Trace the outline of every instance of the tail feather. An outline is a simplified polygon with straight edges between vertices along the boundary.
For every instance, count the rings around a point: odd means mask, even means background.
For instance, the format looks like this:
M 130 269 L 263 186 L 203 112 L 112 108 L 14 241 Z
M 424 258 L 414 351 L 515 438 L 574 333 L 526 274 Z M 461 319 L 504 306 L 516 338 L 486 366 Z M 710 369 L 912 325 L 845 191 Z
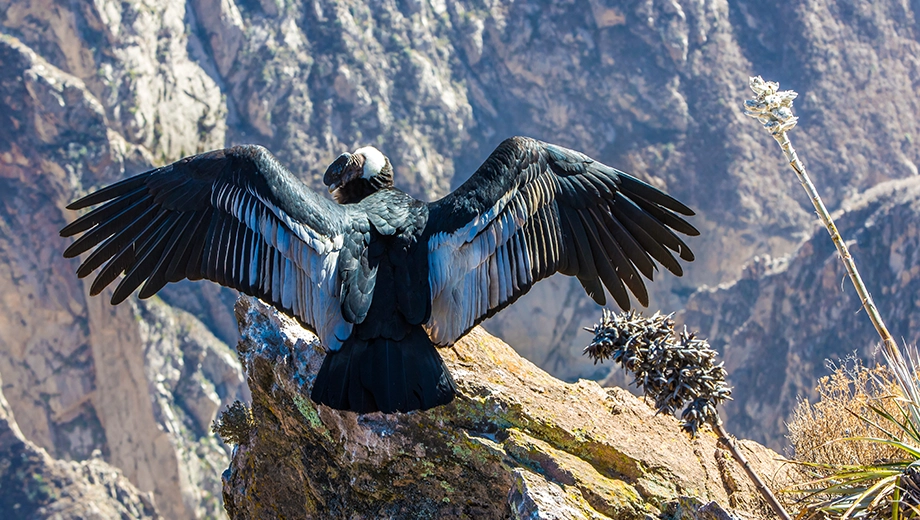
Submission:
M 314 401 L 338 409 L 366 413 L 377 411 L 388 413 L 422 410 L 449 403 L 454 397 L 456 388 L 447 368 L 422 327 L 415 327 L 400 341 L 378 338 L 365 341 L 353 336 L 344 342 L 338 351 L 328 353 L 317 376 L 311 395 Z

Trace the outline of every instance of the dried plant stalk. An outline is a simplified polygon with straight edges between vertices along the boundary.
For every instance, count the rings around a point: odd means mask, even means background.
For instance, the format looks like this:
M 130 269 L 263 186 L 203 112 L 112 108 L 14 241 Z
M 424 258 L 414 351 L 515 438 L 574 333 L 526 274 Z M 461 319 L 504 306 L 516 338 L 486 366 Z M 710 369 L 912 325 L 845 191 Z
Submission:
M 716 352 L 710 348 L 707 342 L 686 331 L 676 333 L 671 315 L 656 314 L 648 319 L 633 311 L 617 315 L 605 309 L 600 323 L 586 330 L 594 333 L 594 340 L 583 350 L 596 362 L 611 359 L 633 374 L 635 384 L 654 400 L 659 412 L 673 414 L 687 405 L 681 415 L 684 429 L 694 436 L 702 423 L 709 423 L 736 460 L 777 515 L 784 520 L 792 520 L 725 430 L 715 408 L 730 397 L 731 391 L 725 380 L 726 374 L 721 363 L 716 363 Z
M 792 104 L 798 93 L 791 91 L 779 91 L 779 84 L 775 82 L 767 82 L 758 76 L 750 78 L 750 87 L 757 97 L 751 100 L 746 100 L 744 106 L 746 115 L 758 119 L 779 145 L 813 204 L 818 214 L 829 233 L 839 253 L 851 280 L 867 312 L 883 343 L 883 351 L 886 358 L 891 360 L 892 368 L 899 380 L 910 375 L 897 373 L 908 365 L 897 344 L 893 339 L 884 322 L 856 267 L 855 263 L 831 216 L 796 153 L 787 134 L 796 125 L 798 118 L 792 115 Z M 916 419 L 920 424 L 920 414 L 915 411 Z M 920 398 L 920 395 L 910 395 L 911 398 Z
M 920 425 L 920 387 L 915 376 L 920 372 L 920 360 L 914 351 L 905 357 L 889 332 L 857 269 L 853 259 L 831 216 L 792 146 L 787 133 L 796 125 L 797 119 L 792 112 L 792 104 L 797 95 L 794 91 L 779 91 L 779 84 L 775 82 L 766 82 L 760 76 L 750 78 L 750 87 L 756 96 L 755 99 L 745 101 L 745 114 L 759 120 L 779 145 L 813 204 L 818 215 L 827 229 L 854 286 L 871 321 L 882 341 L 882 351 L 901 393 L 907 400 L 912 429 Z M 859 504 L 855 503 L 844 513 L 843 518 L 848 517 Z M 899 507 L 895 507 L 893 514 L 896 518 Z M 880 500 L 883 495 L 879 494 L 876 500 Z M 897 497 L 897 485 L 894 493 Z M 883 485 L 881 481 L 876 486 Z

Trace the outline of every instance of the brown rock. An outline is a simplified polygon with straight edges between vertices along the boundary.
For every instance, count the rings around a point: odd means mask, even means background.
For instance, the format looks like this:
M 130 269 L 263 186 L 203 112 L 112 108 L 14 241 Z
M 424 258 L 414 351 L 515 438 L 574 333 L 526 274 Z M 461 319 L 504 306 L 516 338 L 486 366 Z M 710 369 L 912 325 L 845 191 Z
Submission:
M 231 518 L 260 518 L 269 514 L 295 518 L 361 517 L 432 518 L 537 518 L 595 518 L 642 519 L 679 506 L 682 496 L 696 497 L 697 510 L 712 500 L 741 518 L 769 517 L 740 470 L 719 447 L 712 432 L 690 440 L 673 417 L 662 416 L 622 389 L 604 389 L 592 381 L 564 384 L 517 355 L 512 348 L 478 328 L 442 354 L 461 390 L 454 403 L 423 412 L 358 415 L 315 406 L 307 396 L 325 353 L 314 335 L 258 300 L 242 297 L 236 309 L 243 339 L 238 347 L 252 393 L 252 421 L 224 476 L 224 504 Z M 778 455 L 748 441 L 742 446 L 766 478 L 784 478 Z
M 206 61 L 202 65 L 203 45 L 195 32 L 186 32 L 186 19 L 195 17 L 183 0 L 152 1 L 135 3 L 106 0 L 62 6 L 52 0 L 0 1 L 1 22 L 4 29 L 38 51 L 41 56 L 55 66 L 81 80 L 103 108 L 107 118 L 106 125 L 131 143 L 143 146 L 164 157 L 175 158 L 223 145 L 226 127 L 226 106 Z M 226 41 L 228 52 L 233 42 L 228 33 Z
M 810 235 L 814 211 L 790 173 L 777 146 L 757 123 L 740 115 L 749 75 L 760 74 L 800 93 L 795 112 L 801 118 L 792 138 L 812 174 L 822 174 L 822 195 L 833 210 L 848 197 L 886 180 L 912 176 L 920 163 L 920 107 L 916 94 L 920 63 L 917 5 L 886 1 L 854 5 L 847 1 L 809 0 L 784 5 L 749 1 L 651 1 L 562 3 L 532 12 L 522 3 L 497 4 L 485 21 L 487 29 L 483 55 L 469 76 L 468 85 L 479 85 L 491 106 L 502 108 L 490 119 L 475 96 L 477 132 L 495 128 L 496 138 L 522 131 L 582 149 L 607 164 L 654 180 L 699 212 L 692 222 L 701 229 L 701 237 L 687 242 L 698 257 L 680 280 L 662 272 L 651 286 L 651 310 L 677 311 L 697 286 L 734 282 L 744 267 L 756 255 L 784 256 Z M 563 279 L 541 284 L 484 326 L 553 374 L 569 380 L 579 377 L 605 378 L 579 354 L 591 337 L 581 329 L 592 324 L 600 313 L 575 282 Z M 746 373 L 756 371 L 758 361 L 752 358 L 744 365 Z M 752 435 L 759 417 L 745 426 L 744 435 Z M 482 156 L 490 149 L 484 142 L 479 149 Z M 458 159 L 458 173 L 468 163 Z
M 788 5 L 750 0 L 566 1 L 535 9 L 532 3 L 501 0 L 477 3 L 407 0 L 369 3 L 357 0 L 287 1 L 198 0 L 58 2 L 50 0 L 0 0 L 0 189 L 0 294 L 6 311 L 0 319 L 0 371 L 7 379 L 7 395 L 27 436 L 57 457 L 86 458 L 97 448 L 106 455 L 106 429 L 120 427 L 93 404 L 114 398 L 96 394 L 95 361 L 84 288 L 72 275 L 74 265 L 58 258 L 64 245 L 51 238 L 72 215 L 61 206 L 90 188 L 203 149 L 254 141 L 268 146 L 315 187 L 326 164 L 342 151 L 373 143 L 391 155 L 400 186 L 421 198 L 436 198 L 463 181 L 504 136 L 526 134 L 581 149 L 602 161 L 654 181 L 698 209 L 703 237 L 690 243 L 698 257 L 681 280 L 662 274 L 652 286 L 652 309 L 676 310 L 700 284 L 732 283 L 755 255 L 783 256 L 810 234 L 811 208 L 793 183 L 773 142 L 739 112 L 748 74 L 763 74 L 801 92 L 796 143 L 813 173 L 827 174 L 825 197 L 831 207 L 881 181 L 914 175 L 920 162 L 920 106 L 917 102 L 918 55 L 916 3 L 806 0 Z M 537 363 L 566 380 L 609 375 L 579 355 L 598 311 L 575 281 L 557 276 L 541 285 L 486 325 Z M 800 388 L 810 388 L 815 366 L 839 351 L 776 356 L 787 347 L 778 344 L 765 363 L 758 354 L 733 356 L 736 378 L 751 377 L 753 389 L 793 381 L 767 403 L 752 396 L 734 424 L 754 436 L 765 420 L 770 431 L 781 432 L 782 415 Z M 163 299 L 195 314 L 224 342 L 235 343 L 234 294 L 206 284 L 182 284 L 163 291 Z M 188 431 L 197 431 L 211 413 L 214 397 L 193 372 L 173 366 L 166 372 L 193 379 L 189 388 Z M 745 333 L 749 343 L 774 344 L 789 331 L 751 327 Z M 142 461 L 165 454 L 146 436 L 141 448 L 119 452 Z M 136 384 L 126 401 L 160 393 L 158 383 L 123 378 Z M 164 489 L 185 486 L 174 471 L 153 471 Z M 899 276 L 913 276 L 910 258 L 892 249 Z M 138 312 L 118 314 L 108 327 L 136 327 Z M 145 358 L 126 351 L 110 355 L 140 362 Z M 233 393 L 210 381 L 223 402 Z M 133 476 L 138 462 L 128 458 L 124 471 Z M 829 287 L 839 285 L 834 273 L 821 280 Z
M 122 475 L 120 471 L 96 457 L 79 463 L 56 460 L 45 451 L 24 438 L 2 393 L 0 393 L 0 509 L 6 518 L 71 520 L 152 519 L 159 518 L 150 493 L 142 493 Z
M 150 155 L 130 144 L 109 127 L 105 111 L 82 81 L 54 67 L 16 39 L 0 34 L 0 187 L 0 299 L 7 310 L 0 315 L 0 371 L 6 384 L 4 390 L 25 437 L 57 459 L 87 460 L 95 453 L 120 470 L 140 491 L 153 493 L 165 517 L 190 518 L 220 514 L 218 468 L 226 464 L 228 452 L 208 432 L 208 426 L 218 407 L 245 395 L 240 368 L 232 353 L 197 320 L 156 300 L 112 307 L 105 298 L 88 298 L 85 284 L 73 274 L 78 262 L 61 257 L 67 242 L 57 238 L 58 231 L 73 215 L 62 208 L 87 186 L 137 168 Z

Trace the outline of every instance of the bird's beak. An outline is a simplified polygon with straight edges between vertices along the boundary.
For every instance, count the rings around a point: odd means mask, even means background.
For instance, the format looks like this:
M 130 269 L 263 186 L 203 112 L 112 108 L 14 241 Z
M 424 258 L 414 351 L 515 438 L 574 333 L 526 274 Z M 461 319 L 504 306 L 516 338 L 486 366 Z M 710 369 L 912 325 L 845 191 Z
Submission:
M 343 153 L 328 167 L 324 175 L 324 182 L 329 188 L 330 193 L 339 187 L 342 181 L 342 175 L 352 161 L 353 157 L 350 153 Z

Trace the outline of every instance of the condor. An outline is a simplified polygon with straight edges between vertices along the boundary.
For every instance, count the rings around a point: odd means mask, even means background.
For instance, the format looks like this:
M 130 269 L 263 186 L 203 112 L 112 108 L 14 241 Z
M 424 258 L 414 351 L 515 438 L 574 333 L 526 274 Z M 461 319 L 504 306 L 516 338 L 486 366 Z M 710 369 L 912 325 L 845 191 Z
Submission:
M 658 263 L 679 277 L 683 272 L 677 258 L 693 261 L 693 254 L 677 234 L 698 235 L 698 231 L 681 217 L 694 215 L 687 206 L 646 183 L 572 150 L 528 138 L 514 137 L 503 142 L 461 187 L 437 202 L 424 203 L 393 187 L 393 166 L 381 152 L 369 146 L 340 156 L 328 168 L 323 179 L 338 204 L 308 188 L 261 146 L 240 146 L 193 156 L 105 187 L 68 205 L 73 210 L 100 205 L 62 229 L 62 237 L 84 233 L 63 253 L 68 259 L 90 251 L 76 272 L 81 279 L 99 269 L 90 291 L 94 296 L 124 273 L 110 301 L 119 304 L 140 286 L 139 298 L 149 298 L 170 281 L 207 279 L 262 299 L 314 330 L 328 351 L 311 393 L 314 401 L 342 410 L 391 413 L 431 408 L 452 401 L 456 386 L 435 347 L 451 345 L 477 324 L 514 302 L 537 282 L 557 272 L 576 277 L 596 303 L 606 304 L 604 286 L 623 310 L 631 307 L 627 288 L 644 307 L 649 300 L 642 276 L 651 280 Z

